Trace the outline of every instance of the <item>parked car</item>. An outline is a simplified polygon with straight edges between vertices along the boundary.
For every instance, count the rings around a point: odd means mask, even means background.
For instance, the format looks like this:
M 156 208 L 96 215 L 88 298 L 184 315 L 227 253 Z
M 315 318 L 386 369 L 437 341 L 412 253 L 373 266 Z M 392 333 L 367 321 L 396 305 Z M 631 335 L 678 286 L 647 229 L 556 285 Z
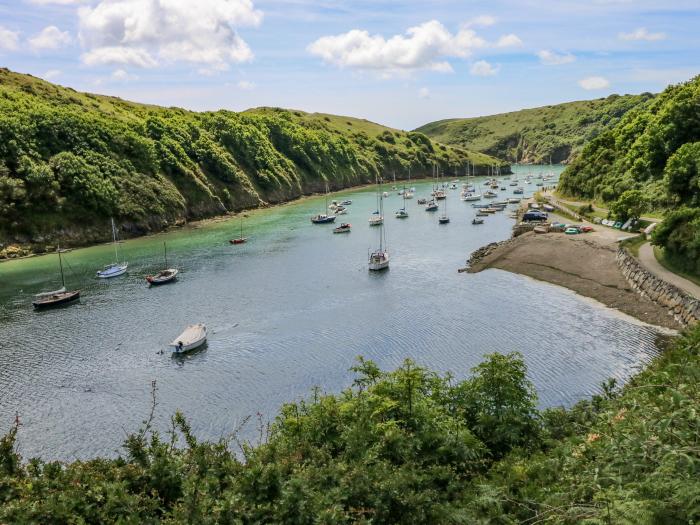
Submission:
M 579 234 L 580 232 L 580 230 L 578 228 L 574 227 L 568 227 L 565 231 L 564 233 L 568 235 L 572 235 Z
M 548 214 L 543 212 L 534 210 L 531 210 L 526 212 L 523 216 L 523 222 L 538 221 L 544 221 L 548 220 Z
M 594 228 L 590 226 L 584 226 L 581 228 L 581 232 L 586 233 L 594 231 Z

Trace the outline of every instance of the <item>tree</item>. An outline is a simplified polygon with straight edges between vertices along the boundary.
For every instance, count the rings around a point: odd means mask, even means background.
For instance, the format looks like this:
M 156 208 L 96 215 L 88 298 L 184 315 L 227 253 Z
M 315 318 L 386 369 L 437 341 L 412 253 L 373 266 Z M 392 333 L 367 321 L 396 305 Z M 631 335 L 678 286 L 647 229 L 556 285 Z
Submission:
M 611 204 L 610 209 L 614 216 L 620 221 L 625 221 L 629 219 L 639 219 L 644 211 L 648 208 L 648 202 L 644 193 L 640 190 L 627 190 L 621 194 L 619 198 L 615 202 Z

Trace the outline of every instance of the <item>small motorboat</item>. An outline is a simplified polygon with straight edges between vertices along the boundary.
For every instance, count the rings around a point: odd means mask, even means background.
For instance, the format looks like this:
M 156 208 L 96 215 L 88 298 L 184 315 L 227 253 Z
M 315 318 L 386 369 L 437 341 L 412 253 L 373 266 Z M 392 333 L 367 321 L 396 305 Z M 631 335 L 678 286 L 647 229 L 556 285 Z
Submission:
M 475 218 L 472 220 L 472 224 L 475 225 L 485 224 L 484 223 L 484 219 L 482 218 Z
M 509 204 L 517 204 L 521 202 L 521 199 L 519 198 L 509 198 L 508 201 Z
M 331 223 L 335 221 L 336 217 L 335 215 L 318 214 L 312 217 L 311 218 L 311 222 L 315 224 L 320 224 Z
M 405 199 L 413 199 L 414 197 L 414 193 L 410 191 L 405 191 L 403 195 Z
M 201 346 L 206 342 L 207 334 L 207 330 L 205 325 L 201 323 L 188 326 L 169 346 L 174 354 L 179 354 L 193 350 Z
M 425 211 L 431 212 L 439 210 L 438 209 L 438 205 L 435 201 L 431 201 L 425 205 Z
M 524 194 L 524 189 L 522 187 L 518 187 L 517 189 L 512 192 L 515 194 Z
M 349 233 L 351 230 L 351 224 L 347 223 L 343 223 L 338 227 L 334 228 L 333 233 L 336 234 L 345 233 Z
M 420 198 L 417 200 L 417 204 L 422 205 L 428 204 L 427 203 L 427 199 L 425 198 Z
M 494 192 L 490 191 L 486 191 L 483 195 L 483 197 L 489 199 L 498 197 L 496 196 L 498 195 Z
M 455 190 L 457 189 L 457 184 L 453 182 L 450 186 L 450 189 Z
M 385 198 L 389 197 L 389 193 L 385 191 L 386 192 L 383 192 L 382 196 Z
M 343 206 L 338 206 L 334 212 L 336 216 L 339 215 L 343 215 L 347 214 L 347 209 Z
M 489 215 L 490 214 L 484 211 L 480 210 L 476 213 L 477 217 L 484 217 Z
M 447 195 L 446 194 L 443 190 L 437 190 L 434 196 L 436 200 L 442 200 L 446 199 Z
M 153 276 L 147 276 L 146 280 L 150 285 L 154 286 L 161 285 L 173 282 L 177 279 L 177 277 L 179 270 L 174 268 L 170 268 L 161 271 L 157 274 Z
M 460 197 L 461 200 L 466 202 L 475 201 L 481 200 L 482 197 L 481 194 L 477 194 L 470 192 L 463 192 Z
M 344 206 L 348 206 L 352 204 L 352 200 L 345 200 L 341 202 L 340 201 L 340 205 Z

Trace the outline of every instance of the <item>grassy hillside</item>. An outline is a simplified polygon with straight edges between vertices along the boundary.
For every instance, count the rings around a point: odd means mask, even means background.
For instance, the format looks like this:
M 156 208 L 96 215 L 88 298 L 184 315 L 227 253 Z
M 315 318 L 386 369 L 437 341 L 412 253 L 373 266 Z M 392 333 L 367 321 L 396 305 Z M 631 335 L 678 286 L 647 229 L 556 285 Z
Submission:
M 700 517 L 700 432 L 697 408 L 700 403 L 700 327 L 696 328 L 621 391 L 611 382 L 603 386 L 601 394 L 570 409 L 537 410 L 535 393 L 526 376 L 525 364 L 519 354 L 491 355 L 461 382 L 407 362 L 394 372 L 382 372 L 373 362 L 358 360 L 353 386 L 336 396 L 314 392 L 307 401 L 285 405 L 271 428 L 259 421 L 259 443 L 241 443 L 235 434 L 216 443 L 199 442 L 182 415 L 173 416 L 171 430 L 163 436 L 148 425 L 125 441 L 123 457 L 69 463 L 23 462 L 15 450 L 16 426 L 0 442 L 0 523 L 199 524 L 514 524 L 518 523 L 651 525 L 699 523 Z
M 58 241 L 83 243 L 108 238 L 108 221 L 113 215 L 127 235 L 136 235 L 187 220 L 293 199 L 305 194 L 323 191 L 327 182 L 331 190 L 372 182 L 378 176 L 404 178 L 410 166 L 413 176 L 429 175 L 434 162 L 447 172 L 473 161 L 485 171 L 487 164 L 497 162 L 481 154 L 435 144 L 420 133 L 398 131 L 362 120 L 269 108 L 258 109 L 239 113 L 224 111 L 202 113 L 132 103 L 115 98 L 82 93 L 4 69 L 0 71 L 0 245 L 15 242 L 34 243 L 37 247 Z
M 628 95 L 623 96 L 613 95 L 598 100 L 579 101 L 475 118 L 443 120 L 424 125 L 416 130 L 439 142 L 486 153 L 510 162 L 541 163 L 556 163 L 569 162 L 585 143 L 597 136 L 606 126 L 613 125 L 629 110 L 651 99 L 651 93 L 636 96 Z
M 614 213 L 623 219 L 629 216 L 636 217 L 649 210 L 663 210 L 668 212 L 662 225 L 655 233 L 655 242 L 666 249 L 666 255 L 681 268 L 700 275 L 700 76 L 690 81 L 670 87 L 652 100 L 626 114 L 618 124 L 606 130 L 588 144 L 577 159 L 565 170 L 560 181 L 560 190 L 567 194 L 609 202 Z

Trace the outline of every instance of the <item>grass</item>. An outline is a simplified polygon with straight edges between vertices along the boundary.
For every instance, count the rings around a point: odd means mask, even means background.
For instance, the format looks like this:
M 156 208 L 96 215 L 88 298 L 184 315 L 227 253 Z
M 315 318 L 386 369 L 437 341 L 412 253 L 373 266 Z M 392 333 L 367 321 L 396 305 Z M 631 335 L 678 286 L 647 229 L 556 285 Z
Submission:
M 486 153 L 515 162 L 546 163 L 550 161 L 557 163 L 568 160 L 605 127 L 615 123 L 629 110 L 653 96 L 649 94 L 638 95 L 612 96 L 594 100 L 578 101 L 482 117 L 444 120 L 426 124 L 416 130 L 441 143 L 461 146 Z
M 680 269 L 670 260 L 665 256 L 664 249 L 658 246 L 653 247 L 654 254 L 658 262 L 666 269 L 690 281 L 699 286 L 700 286 L 700 275 L 688 273 Z
M 622 241 L 620 245 L 628 249 L 635 257 L 639 257 L 639 250 L 641 246 L 645 244 L 647 240 L 644 235 L 638 235 L 636 237 Z

